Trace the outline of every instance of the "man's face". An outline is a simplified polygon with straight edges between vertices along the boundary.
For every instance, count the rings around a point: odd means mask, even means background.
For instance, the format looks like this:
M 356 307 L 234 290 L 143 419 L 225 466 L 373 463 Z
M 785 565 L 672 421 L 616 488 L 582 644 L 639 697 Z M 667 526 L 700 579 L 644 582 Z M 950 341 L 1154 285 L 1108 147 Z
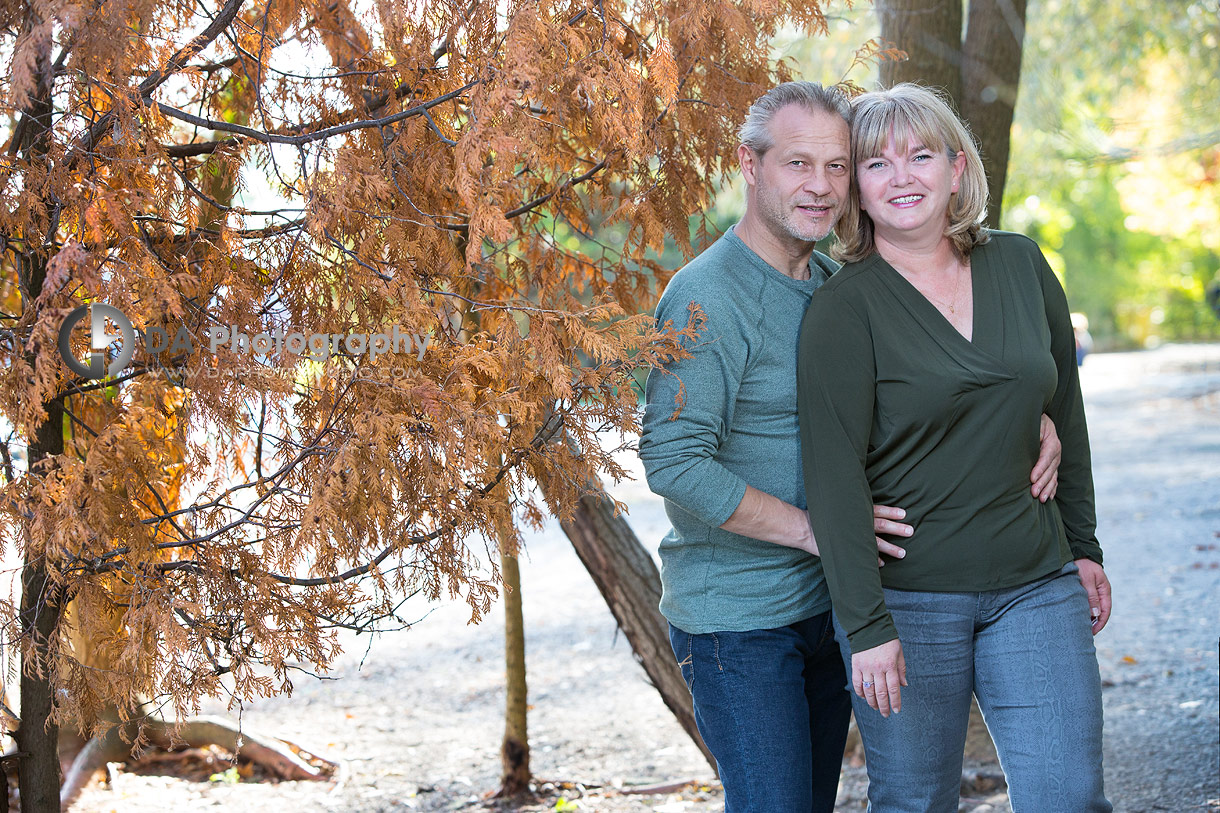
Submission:
M 780 109 L 772 118 L 768 128 L 775 144 L 762 156 L 743 146 L 740 155 L 746 180 L 752 187 L 760 218 L 774 234 L 808 242 L 823 239 L 832 231 L 849 200 L 849 127 L 838 114 L 821 111 L 814 112 L 795 104 Z

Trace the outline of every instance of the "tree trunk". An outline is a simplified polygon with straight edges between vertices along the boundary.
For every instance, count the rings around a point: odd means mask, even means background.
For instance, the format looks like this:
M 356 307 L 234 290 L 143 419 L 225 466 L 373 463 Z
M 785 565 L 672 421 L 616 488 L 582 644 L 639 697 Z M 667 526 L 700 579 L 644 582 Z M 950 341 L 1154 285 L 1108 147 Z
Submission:
M 152 746 L 167 752 L 189 748 L 216 746 L 260 767 L 277 780 L 289 781 L 322 780 L 333 778 L 339 769 L 338 764 L 312 751 L 307 752 L 312 762 L 300 756 L 301 747 L 287 741 L 244 729 L 221 717 L 199 716 L 176 723 L 150 718 L 142 721 L 144 735 Z M 91 739 L 79 753 L 66 774 L 60 790 L 60 801 L 63 808 L 69 809 L 95 775 L 112 762 L 126 762 L 132 758 L 132 743 L 139 732 L 139 725 L 133 721 L 123 724 L 117 724 L 103 736 Z
M 59 813 L 60 767 L 58 749 L 58 727 L 51 718 L 54 700 L 51 679 L 60 609 L 53 585 L 48 584 L 45 541 L 31 539 L 27 532 L 23 561 L 19 621 L 22 638 L 21 705 L 16 741 L 19 752 L 24 753 L 17 764 L 22 813 Z M 37 86 L 23 112 L 24 131 L 21 144 L 15 145 L 33 160 L 45 157 L 53 110 L 51 103 L 52 75 L 49 39 L 36 55 Z M 28 477 L 45 478 L 47 458 L 63 453 L 63 401 L 56 400 L 46 404 L 47 417 L 37 428 L 29 452 Z M 45 235 L 26 232 L 20 236 L 19 276 L 25 288 L 23 308 L 29 308 L 42 292 L 48 262 L 43 247 Z M 22 32 L 29 34 L 44 22 L 34 4 L 27 5 Z M 55 348 L 40 348 L 42 352 L 55 352 Z M 49 234 L 56 230 L 52 222 Z
M 39 556 L 26 559 L 22 574 L 21 624 L 24 642 L 21 680 L 21 720 L 16 737 L 18 749 L 23 755 L 19 762 L 18 773 L 22 813 L 59 813 L 60 766 L 58 752 L 58 727 L 51 719 L 53 700 L 49 676 L 50 663 L 48 642 L 55 634 L 58 611 L 47 595 L 47 574 Z
M 910 57 L 904 61 L 887 60 L 880 63 L 880 78 L 883 86 L 888 87 L 901 82 L 917 82 L 927 86 L 943 88 L 954 101 L 961 99 L 962 79 L 962 0 L 876 0 L 881 38 L 893 42 Z
M 501 550 L 501 569 L 504 587 L 505 619 L 506 706 L 505 729 L 501 750 L 502 768 L 501 796 L 512 797 L 528 792 L 530 779 L 530 755 L 527 727 L 527 693 L 524 630 L 519 564 L 516 556 Z
M 52 718 L 53 696 L 51 681 L 54 646 L 60 612 L 53 590 L 49 589 L 45 559 L 45 547 L 27 538 L 22 573 L 22 591 L 20 605 L 20 625 L 23 641 L 20 686 L 20 722 L 16 737 L 18 751 L 24 754 L 18 765 L 18 786 L 21 791 L 21 813 L 60 813 L 60 768 L 58 748 L 59 731 Z M 63 410 L 59 400 L 47 404 L 48 417 L 38 428 L 29 458 L 31 471 L 49 456 L 63 453 Z
M 691 696 L 675 660 L 669 643 L 667 622 L 658 609 L 661 593 L 659 572 L 650 554 L 643 547 L 625 519 L 615 515 L 614 504 L 598 482 L 586 483 L 586 492 L 570 519 L 561 519 L 561 525 L 605 600 L 633 650 L 634 655 L 669 709 L 715 771 L 717 763 L 699 734 L 695 721 Z
M 982 148 L 982 160 L 988 177 L 990 193 L 987 225 L 1000 228 L 1003 198 L 1010 147 L 1010 134 L 1018 93 L 1025 28 L 1026 0 L 971 0 L 963 60 L 963 94 L 960 98 L 960 106 Z
M 882 36 L 910 55 L 908 61 L 886 61 L 881 63 L 881 83 L 887 88 L 899 82 L 916 82 L 946 90 L 977 139 L 989 183 L 990 196 L 986 223 L 992 227 L 1000 227 L 1013 115 L 1018 94 L 1027 0 L 970 0 L 964 42 L 962 30 L 962 3 L 958 0 L 877 0 L 876 5 Z
M 502 482 L 491 494 L 499 501 L 492 521 L 500 555 L 500 568 L 504 597 L 505 619 L 505 678 L 506 690 L 505 725 L 501 748 L 502 773 L 500 786 L 495 796 L 503 798 L 519 797 L 529 793 L 531 776 L 527 720 L 528 700 L 522 592 L 518 557 L 519 541 L 512 519 L 512 505 L 507 487 Z M 498 456 L 489 461 L 497 466 L 503 462 Z

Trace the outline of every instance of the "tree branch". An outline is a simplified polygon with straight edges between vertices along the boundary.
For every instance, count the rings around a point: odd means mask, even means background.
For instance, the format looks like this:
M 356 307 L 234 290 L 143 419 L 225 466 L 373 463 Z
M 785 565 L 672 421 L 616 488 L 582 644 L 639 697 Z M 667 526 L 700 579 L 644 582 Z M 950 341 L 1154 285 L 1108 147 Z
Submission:
M 220 35 L 233 21 L 244 0 L 229 0 L 211 23 L 186 46 L 175 53 L 162 68 L 149 75 L 138 87 L 140 99 L 147 99 L 155 89 L 183 67 L 186 61 L 202 50 Z M 70 168 L 84 154 L 92 151 L 110 127 L 115 115 L 112 107 L 84 133 L 80 136 L 65 160 L 64 165 Z
M 201 51 L 221 34 L 234 20 L 244 0 L 228 0 L 212 23 L 196 36 L 189 44 L 178 51 L 165 63 L 164 67 L 149 75 L 138 87 L 139 95 L 145 99 L 159 86 L 183 67 L 187 61 Z
M 565 182 L 547 194 L 540 196 L 503 214 L 506 219 L 514 218 L 533 210 L 549 201 L 557 194 L 565 189 L 587 181 L 607 166 L 609 158 L 601 160 L 586 172 Z M 450 231 L 463 232 L 468 231 L 468 224 L 446 224 L 441 227 Z
M 185 144 L 165 145 L 165 150 L 170 157 L 175 158 L 193 157 L 206 154 L 211 154 L 220 148 L 240 144 L 239 138 L 226 138 L 223 139 Z
M 474 80 L 457 89 L 416 106 L 382 118 L 355 121 L 296 136 L 290 136 L 260 131 L 241 125 L 200 117 L 158 102 L 152 102 L 164 115 L 201 127 L 238 134 L 265 143 L 285 144 L 298 146 L 325 139 L 355 130 L 383 126 L 424 114 L 431 108 L 462 95 L 478 84 L 480 80 Z
M 529 452 L 545 448 L 560 432 L 564 424 L 564 412 L 555 409 L 535 434 L 527 447 L 520 449 L 500 466 L 494 477 L 479 487 L 471 489 L 471 497 L 484 497 L 500 484 L 508 474 Z M 392 554 L 402 549 L 402 545 L 391 544 L 382 549 L 369 561 L 341 573 L 311 578 L 292 577 L 270 572 L 259 574 L 290 587 L 316 587 L 336 584 L 366 575 Z M 250 521 L 255 508 L 279 492 L 280 488 L 273 484 L 238 519 L 204 536 L 156 544 L 157 549 L 190 547 L 212 540 L 224 533 Z M 91 559 L 79 557 L 70 560 L 69 571 L 75 567 L 94 573 L 119 571 L 125 566 L 123 560 L 118 558 L 131 551 L 129 547 L 123 547 Z M 299 456 L 270 477 L 229 489 L 203 508 L 218 506 L 223 497 L 239 488 L 280 480 L 305 457 L 318 452 L 315 444 L 305 448 Z M 459 521 L 455 519 L 428 533 L 409 537 L 407 545 L 418 545 L 433 541 L 456 528 Z M 202 567 L 192 560 L 176 560 L 152 565 L 157 572 L 187 571 L 199 573 Z M 143 524 L 158 523 L 176 515 L 199 510 L 199 505 L 140 520 Z M 237 578 L 246 578 L 251 575 L 231 567 L 228 574 Z M 323 435 L 331 431 L 328 425 L 321 430 Z

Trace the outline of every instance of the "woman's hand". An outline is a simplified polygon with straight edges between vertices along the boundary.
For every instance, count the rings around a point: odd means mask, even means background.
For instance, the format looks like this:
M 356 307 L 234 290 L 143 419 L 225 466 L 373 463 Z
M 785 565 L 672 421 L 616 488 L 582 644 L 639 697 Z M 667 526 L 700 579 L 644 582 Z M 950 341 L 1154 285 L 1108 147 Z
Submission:
M 909 537 L 913 532 L 913 527 L 897 521 L 905 518 L 905 509 L 886 506 L 874 505 L 874 530 L 876 534 L 885 534 Z M 876 541 L 879 552 L 897 558 L 905 557 L 906 550 L 877 536 Z M 793 546 L 806 550 L 816 556 L 820 556 L 820 551 L 816 540 L 810 530 L 808 539 L 801 544 Z M 882 559 L 878 556 L 878 566 L 884 566 Z M 806 525 L 808 525 L 808 515 L 806 511 Z
M 888 717 L 891 711 L 898 713 L 901 708 L 901 687 L 907 685 L 905 663 L 901 645 L 897 638 L 876 647 L 852 655 L 852 682 L 855 693 L 867 701 L 870 707 L 879 710 L 883 717 Z
M 912 526 L 898 522 L 906 517 L 906 513 L 904 509 L 889 506 L 874 505 L 873 510 L 876 541 L 879 553 L 885 554 L 895 558 L 904 558 L 906 553 L 905 549 L 881 538 L 880 534 L 908 537 L 913 534 Z M 878 556 L 878 566 L 884 566 L 884 561 Z
M 1062 457 L 1062 447 L 1053 422 L 1048 415 L 1042 414 L 1040 426 L 1040 443 L 1039 456 L 1030 477 L 1032 485 L 1031 490 L 1032 495 L 1044 503 L 1053 498 L 1057 492 L 1058 481 L 1057 476 Z
M 1079 573 L 1080 580 L 1086 591 L 1090 608 L 1090 616 L 1093 636 L 1097 634 L 1105 627 L 1111 613 L 1111 586 L 1102 566 L 1091 560 L 1084 558 L 1075 560 Z

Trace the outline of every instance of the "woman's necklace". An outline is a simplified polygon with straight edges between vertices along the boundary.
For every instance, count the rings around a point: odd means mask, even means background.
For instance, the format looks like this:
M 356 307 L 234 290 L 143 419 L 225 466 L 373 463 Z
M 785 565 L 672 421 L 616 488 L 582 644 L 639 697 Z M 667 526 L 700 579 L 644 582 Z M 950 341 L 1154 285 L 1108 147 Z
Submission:
M 929 291 L 922 291 L 928 298 L 941 305 L 948 308 L 950 314 L 956 314 L 956 308 L 961 285 L 961 281 L 963 274 L 960 265 L 956 272 L 956 278 L 952 300 L 950 302 L 946 302 L 938 297 L 934 296 Z

